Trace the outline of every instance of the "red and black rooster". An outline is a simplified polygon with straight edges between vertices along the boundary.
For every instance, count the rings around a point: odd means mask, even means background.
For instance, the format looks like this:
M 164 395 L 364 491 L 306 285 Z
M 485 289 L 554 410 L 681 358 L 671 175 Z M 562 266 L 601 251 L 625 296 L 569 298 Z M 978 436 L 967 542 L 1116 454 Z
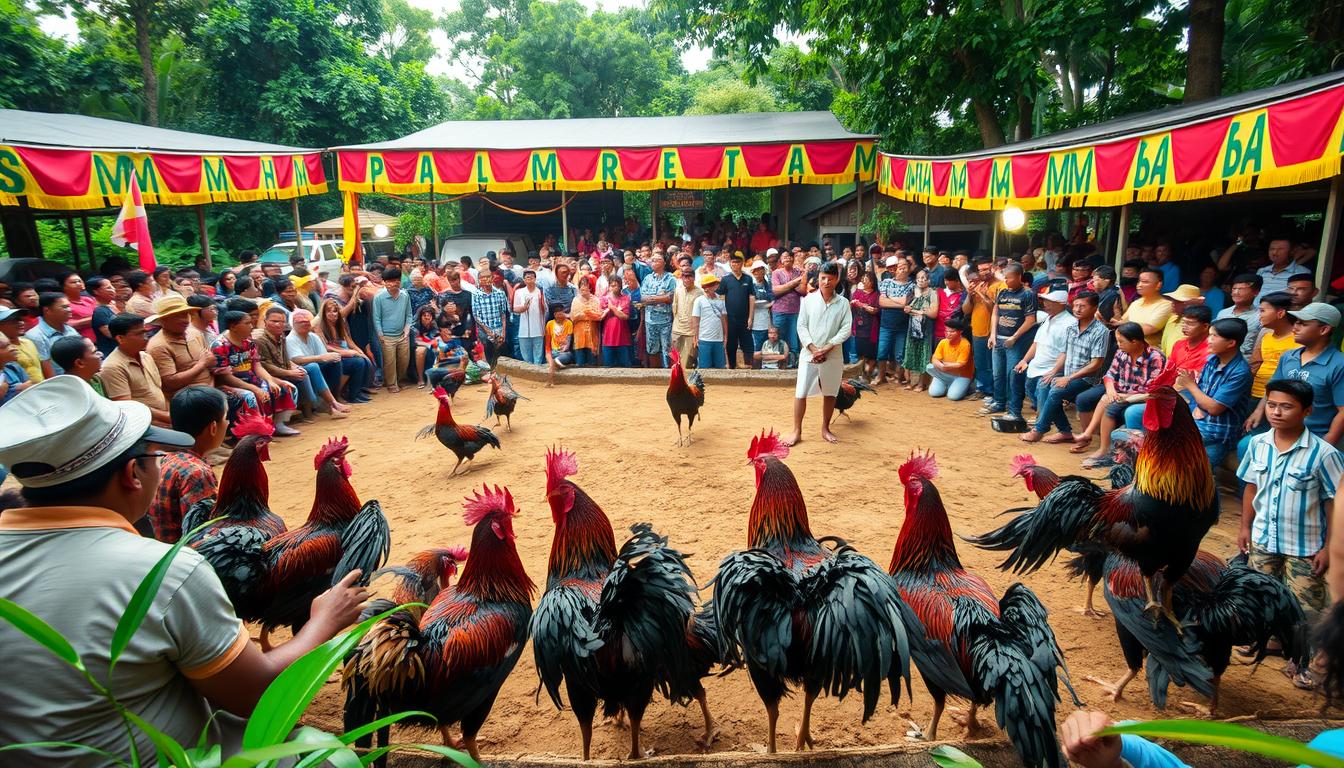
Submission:
M 835 401 L 835 409 L 848 419 L 847 410 L 853 407 L 861 397 L 861 392 L 868 392 L 876 395 L 876 391 L 861 378 L 856 377 L 841 382 Z
M 705 719 L 705 745 L 712 741 L 714 728 L 700 679 L 719 658 L 712 621 L 693 622 L 691 597 L 697 589 L 682 554 L 672 549 L 645 522 L 632 527 L 633 536 L 617 552 L 611 523 L 599 505 L 568 477 L 578 472 L 576 456 L 567 450 L 547 451 L 546 486 L 555 529 L 548 565 L 547 585 L 532 620 L 531 632 L 537 672 L 553 702 L 561 709 L 560 688 L 562 681 L 581 731 L 583 758 L 589 760 L 593 718 L 598 701 L 604 702 L 604 715 L 629 714 L 631 730 L 630 760 L 644 757 L 639 744 L 641 719 L 656 689 L 678 704 L 697 699 Z
M 904 609 L 894 582 L 871 560 L 837 539 L 835 549 L 824 548 L 811 532 L 804 498 L 792 473 L 782 460 L 789 452 L 774 432 L 753 438 L 747 457 L 755 466 L 756 492 L 748 523 L 748 549 L 725 557 L 714 580 L 713 608 L 720 639 L 728 664 L 746 667 L 768 714 L 768 752 L 775 752 L 779 699 L 788 692 L 790 684 L 802 684 L 805 696 L 796 749 L 814 746 L 810 731 L 810 711 L 818 695 L 824 693 L 842 698 L 852 690 L 861 690 L 864 699 L 862 721 L 866 722 L 876 709 L 884 679 L 890 687 L 893 704 L 899 701 L 901 679 L 909 686 L 909 647 L 901 613 Z
M 705 397 L 704 384 L 701 374 L 697 371 L 686 372 L 682 366 L 679 353 L 674 349 L 669 352 L 671 363 L 670 380 L 666 398 L 673 417 L 677 424 L 679 437 L 674 446 L 691 445 L 691 431 L 695 420 L 704 404 Z M 687 417 L 687 428 L 683 437 L 681 428 L 682 416 Z
M 435 423 L 422 428 L 416 435 L 417 440 L 432 434 L 457 457 L 457 462 L 449 476 L 454 476 L 464 461 L 470 462 L 478 452 L 488 445 L 500 449 L 500 441 L 490 429 L 481 426 L 457 424 L 453 418 L 450 398 L 442 388 L 436 388 L 433 393 L 439 404 Z
M 269 510 L 269 485 L 264 462 L 269 461 L 269 446 L 274 430 L 273 420 L 255 411 L 248 411 L 239 417 L 231 431 L 239 439 L 224 467 L 216 496 L 196 503 L 184 514 L 182 531 L 184 535 L 215 517 L 224 517 L 202 531 L 189 543 L 193 546 L 226 527 L 245 526 L 257 529 L 268 539 L 285 531 L 286 526 L 282 518 Z
M 1116 631 L 1127 666 L 1127 673 L 1113 685 L 1092 677 L 1086 678 L 1103 686 L 1112 700 L 1120 700 L 1127 684 L 1136 677 L 1147 655 L 1147 677 L 1151 699 L 1160 710 L 1166 706 L 1168 684 L 1187 685 L 1210 698 L 1208 708 L 1186 703 L 1190 707 L 1212 716 L 1217 710 L 1220 678 L 1229 665 L 1233 646 L 1250 645 L 1256 664 L 1265 658 L 1270 638 L 1278 639 L 1285 657 L 1304 663 L 1306 652 L 1304 612 L 1295 596 L 1281 581 L 1234 561 L 1231 565 L 1206 551 L 1200 551 L 1190 569 L 1172 590 L 1174 608 L 1188 631 L 1179 637 L 1173 627 L 1165 623 L 1154 624 L 1144 613 L 1145 598 L 1141 571 L 1133 561 L 1113 553 L 1105 559 L 1105 596 L 1115 615 Z
M 898 469 L 904 487 L 905 517 L 888 569 L 908 609 L 905 615 L 912 656 L 935 703 L 927 737 L 935 740 L 947 694 L 970 700 L 966 734 L 973 737 L 977 730 L 976 709 L 994 703 L 998 726 L 1006 731 L 1025 766 L 1057 768 L 1063 763 L 1055 734 L 1054 710 L 1059 700 L 1055 667 L 1067 673 L 1062 654 L 1047 621 L 1047 611 L 1034 594 L 1022 584 L 1013 584 L 998 601 L 984 579 L 962 567 L 955 548 L 950 523 L 938 491 L 932 482 L 938 469 L 933 455 L 914 455 Z
M 511 433 L 511 415 L 516 408 L 518 400 L 530 400 L 520 394 L 513 388 L 507 375 L 500 375 L 492 373 L 487 377 L 491 387 L 491 393 L 486 402 L 486 419 L 493 415 L 496 419 L 496 426 L 500 426 L 500 416 L 504 417 L 507 428 Z
M 518 661 L 527 640 L 534 587 L 523 568 L 516 549 L 513 519 L 518 512 L 508 488 L 486 486 L 465 501 L 464 520 L 474 528 L 469 557 L 456 585 L 441 588 L 425 611 L 403 610 L 382 620 L 364 637 L 346 662 L 343 674 L 346 723 L 352 727 L 403 711 L 427 711 L 435 720 L 412 718 L 403 722 L 438 726 L 446 745 L 454 745 L 448 730 L 453 723 L 461 723 L 463 746 L 475 760 L 481 759 L 475 738 L 491 710 L 499 689 Z M 439 558 L 434 576 L 441 585 L 446 581 L 447 556 Z M 406 594 L 425 594 L 424 583 L 406 588 Z
M 967 541 L 990 550 L 1013 550 L 1001 567 L 1019 573 L 1036 571 L 1064 548 L 1093 540 L 1135 561 L 1144 575 L 1148 610 L 1157 610 L 1180 631 L 1180 622 L 1172 605 L 1171 586 L 1179 581 L 1194 560 L 1199 544 L 1219 515 L 1218 495 L 1202 441 L 1185 401 L 1171 388 L 1177 371 L 1168 368 L 1150 384 L 1143 419 L 1147 433 L 1136 456 L 1134 482 L 1108 492 L 1087 479 L 1066 478 L 1035 507 L 999 529 Z M 1160 590 L 1155 582 L 1160 572 L 1165 577 Z
M 316 482 L 315 497 L 308 519 L 303 525 L 270 538 L 254 527 L 228 526 L 196 544 L 197 550 L 212 564 L 230 596 L 241 619 L 261 621 L 261 645 L 269 650 L 268 633 L 277 626 L 288 626 L 296 632 L 308 621 L 311 601 L 357 568 L 363 573 L 358 582 L 364 584 L 385 562 L 390 550 L 390 532 L 387 521 L 376 499 L 362 504 L 349 481 L 351 469 L 346 458 L 348 439 L 330 440 L 315 455 Z

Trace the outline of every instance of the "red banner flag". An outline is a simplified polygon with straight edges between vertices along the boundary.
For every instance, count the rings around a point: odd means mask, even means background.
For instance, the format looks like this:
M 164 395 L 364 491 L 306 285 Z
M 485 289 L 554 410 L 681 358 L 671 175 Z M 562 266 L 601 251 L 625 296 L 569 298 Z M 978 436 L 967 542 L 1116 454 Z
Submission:
M 130 189 L 112 229 L 111 242 L 117 246 L 136 248 L 139 255 L 139 266 L 141 270 L 152 273 L 157 265 L 150 236 L 146 215 L 136 174 L 133 169 L 129 177 Z

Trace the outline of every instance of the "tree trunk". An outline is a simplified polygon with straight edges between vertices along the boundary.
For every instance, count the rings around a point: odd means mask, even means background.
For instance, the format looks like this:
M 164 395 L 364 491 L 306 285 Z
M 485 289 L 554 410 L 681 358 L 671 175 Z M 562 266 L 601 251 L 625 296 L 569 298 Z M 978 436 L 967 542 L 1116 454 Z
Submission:
M 985 148 L 990 148 L 1000 146 L 1005 143 L 1003 131 L 992 105 L 988 100 L 977 98 L 971 101 L 978 129 Z
M 1098 116 L 1101 121 L 1107 119 L 1110 94 L 1116 63 L 1116 45 L 1111 44 L 1101 85 L 1098 94 Z
M 1220 95 L 1222 78 L 1222 49 L 1225 30 L 1225 12 L 1226 0 L 1189 0 L 1189 34 L 1186 83 L 1183 99 L 1186 103 L 1214 98 Z
M 142 87 L 142 97 L 147 125 L 159 126 L 158 82 L 156 69 L 154 64 L 150 39 L 150 7 L 152 0 L 134 0 L 131 8 L 136 37 L 136 46 L 142 69 L 143 82 Z
M 1025 90 L 1019 87 L 1016 97 L 1017 119 L 1017 124 L 1015 128 L 1015 140 L 1020 141 L 1031 138 L 1034 134 L 1034 100 L 1028 96 Z

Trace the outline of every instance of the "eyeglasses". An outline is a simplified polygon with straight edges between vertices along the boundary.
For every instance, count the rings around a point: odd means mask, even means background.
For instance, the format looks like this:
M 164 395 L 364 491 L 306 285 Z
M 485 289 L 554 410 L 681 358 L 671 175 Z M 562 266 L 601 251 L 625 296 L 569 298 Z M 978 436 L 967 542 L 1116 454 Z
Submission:
M 153 451 L 137 455 L 131 457 L 131 461 L 137 461 L 148 458 L 159 459 L 167 455 L 166 453 L 161 451 Z

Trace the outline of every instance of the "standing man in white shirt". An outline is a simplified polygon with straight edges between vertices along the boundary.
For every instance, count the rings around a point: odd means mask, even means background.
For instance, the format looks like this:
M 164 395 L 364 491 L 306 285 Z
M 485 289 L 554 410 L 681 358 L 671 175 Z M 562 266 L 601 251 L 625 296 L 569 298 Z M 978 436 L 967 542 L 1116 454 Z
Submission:
M 515 290 L 512 309 L 518 316 L 518 340 L 520 352 L 524 362 L 536 365 L 545 365 L 545 360 L 542 345 L 547 312 L 545 299 L 542 291 L 537 284 L 536 271 L 530 268 L 523 272 L 523 286 Z
M 851 334 L 852 319 L 849 303 L 835 290 L 841 276 L 838 264 L 832 262 L 822 266 L 818 276 L 818 289 L 802 299 L 797 320 L 797 333 L 799 341 L 797 386 L 795 392 L 794 433 L 783 442 L 790 446 L 800 443 L 803 420 L 809 398 L 820 394 L 823 398 L 823 414 L 822 439 L 834 444 L 839 440 L 830 430 L 837 394 L 843 373 L 843 355 L 840 347 Z

